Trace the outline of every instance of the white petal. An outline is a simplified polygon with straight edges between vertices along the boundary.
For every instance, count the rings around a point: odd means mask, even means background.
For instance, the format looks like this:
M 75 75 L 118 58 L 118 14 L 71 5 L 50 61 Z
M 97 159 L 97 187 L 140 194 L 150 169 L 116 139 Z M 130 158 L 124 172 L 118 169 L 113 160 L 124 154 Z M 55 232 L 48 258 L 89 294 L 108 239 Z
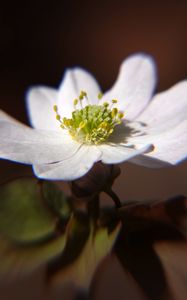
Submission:
M 34 171 L 37 177 L 45 179 L 58 180 L 73 180 L 81 177 L 87 173 L 92 167 L 94 163 L 100 160 L 101 153 L 97 147 L 95 146 L 90 146 L 82 145 L 82 146 L 76 153 L 66 160 L 63 161 L 58 163 L 53 164 L 39 165 L 35 165 L 34 167 Z
M 129 141 L 139 147 L 144 145 L 148 143 L 152 143 L 154 147 L 154 151 L 151 152 L 145 155 L 149 157 L 150 158 L 155 158 L 161 161 L 171 164 L 175 164 L 187 158 L 187 120 L 185 120 L 179 125 L 167 131 L 161 131 L 156 134 L 148 134 L 144 136 L 136 137 L 129 139 Z M 149 165 L 145 160 L 145 165 L 147 166 Z
M 17 120 L 6 113 L 4 111 L 0 110 L 0 121 L 6 121 L 17 124 L 17 125 L 20 124 L 23 126 L 25 125 L 21 123 Z
M 118 106 L 120 110 L 125 112 L 125 116 L 128 120 L 132 120 L 140 114 L 147 105 L 151 98 L 155 88 L 156 80 L 155 67 L 153 59 L 149 56 L 141 54 L 137 54 L 131 56 L 125 60 L 122 64 L 120 68 L 119 74 L 116 81 L 114 85 L 104 96 L 102 100 L 103 102 L 107 100 L 117 99 L 119 101 Z
M 150 145 L 150 144 L 140 148 L 141 149 L 134 149 L 116 144 L 114 145 L 103 145 L 99 146 L 99 148 L 102 152 L 102 155 L 101 160 L 103 163 L 110 164 L 120 163 L 124 161 L 128 160 L 135 156 L 139 155 L 152 149 L 152 145 Z
M 58 105 L 60 115 L 64 116 L 69 117 L 71 116 L 71 112 L 75 109 L 73 105 L 74 99 L 78 98 L 79 95 L 82 90 L 86 92 L 87 92 L 89 101 L 91 104 L 99 102 L 97 97 L 99 92 L 100 92 L 100 88 L 98 84 L 92 75 L 86 71 L 80 68 L 73 68 L 75 69 L 67 70 L 65 74 L 59 90 Z M 86 100 L 83 100 L 83 106 L 87 105 Z
M 62 133 L 54 132 L 42 132 L 28 127 L 2 121 L 0 124 L 0 158 L 7 159 L 14 161 L 30 164 L 50 163 L 59 161 L 65 159 L 73 154 L 77 151 L 80 146 L 81 145 L 71 139 L 69 135 L 66 135 Z
M 30 122 L 33 127 L 38 129 L 51 130 L 58 130 L 59 128 L 59 124 L 56 118 L 55 111 L 54 113 L 53 107 L 57 102 L 57 94 L 58 96 L 57 90 L 46 87 L 36 87 L 30 89 L 27 94 L 27 105 Z
M 168 90 L 157 95 L 153 99 L 150 104 L 140 116 L 137 120 L 147 124 L 149 129 L 156 131 L 167 130 L 174 127 L 187 118 L 187 81 L 184 81 L 177 84 Z
M 151 168 L 157 168 L 166 167 L 170 165 L 170 164 L 164 161 L 162 161 L 156 158 L 150 157 L 147 155 L 140 155 L 138 156 L 134 157 L 128 161 L 138 165 Z

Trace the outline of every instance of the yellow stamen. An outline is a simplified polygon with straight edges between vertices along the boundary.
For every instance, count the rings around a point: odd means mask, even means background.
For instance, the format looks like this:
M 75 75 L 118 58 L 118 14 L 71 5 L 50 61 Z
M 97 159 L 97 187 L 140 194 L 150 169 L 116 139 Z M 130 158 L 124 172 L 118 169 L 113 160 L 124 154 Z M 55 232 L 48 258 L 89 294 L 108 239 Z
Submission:
M 112 111 L 112 117 L 115 118 L 116 114 L 117 116 L 118 110 L 117 108 L 113 108 Z
M 124 117 L 124 113 L 120 112 L 118 115 L 118 118 L 122 119 Z
M 98 98 L 99 100 L 102 99 L 103 95 L 101 92 L 98 94 Z
M 53 108 L 56 113 L 58 110 L 58 109 L 57 105 L 54 105 Z
M 58 114 L 57 113 L 56 118 L 59 122 L 61 119 L 60 115 Z
M 97 105 L 95 104 L 90 104 L 88 97 L 86 92 L 82 90 L 77 98 L 73 99 L 74 110 L 70 118 L 60 116 L 57 105 L 54 105 L 53 108 L 56 114 L 56 118 L 60 123 L 61 128 L 68 131 L 72 138 L 82 143 L 98 145 L 106 141 L 113 132 L 115 127 L 119 125 L 123 121 L 121 120 L 125 115 L 116 108 L 115 105 L 118 101 L 115 99 L 113 99 L 109 102 L 105 102 Z M 98 99 L 102 99 L 102 93 L 98 93 Z M 78 103 L 81 107 L 77 108 Z M 86 105 L 83 101 L 87 101 Z

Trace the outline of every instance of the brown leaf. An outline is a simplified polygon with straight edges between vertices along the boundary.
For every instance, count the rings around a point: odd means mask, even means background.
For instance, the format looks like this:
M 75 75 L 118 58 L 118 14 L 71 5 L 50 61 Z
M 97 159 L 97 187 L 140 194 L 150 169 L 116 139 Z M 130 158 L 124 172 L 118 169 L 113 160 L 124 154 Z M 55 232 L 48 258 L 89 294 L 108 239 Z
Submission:
M 128 270 L 124 270 L 116 256 L 113 253 L 105 258 L 98 268 L 94 277 L 94 281 L 91 287 L 91 299 L 96 300 L 100 300 L 104 299 L 111 300 L 115 299 L 120 300 L 125 300 L 123 299 L 132 300 L 149 300 L 141 288 Z
M 186 300 L 187 296 L 187 245 L 187 241 L 161 241 L 163 242 L 158 242 L 154 244 L 154 248 L 162 264 L 162 266 L 165 276 L 167 284 L 168 292 L 170 294 L 170 298 L 166 298 L 164 299 L 181 300 Z
M 176 277 L 176 285 L 186 292 L 184 283 L 187 277 L 187 268 L 183 267 L 182 260 L 186 266 L 187 254 L 183 251 L 186 235 L 186 219 L 187 215 L 186 208 L 187 199 L 181 196 L 162 202 L 158 201 L 152 204 L 148 203 L 138 203 L 121 208 L 119 211 L 120 216 L 123 222 L 123 227 L 119 238 L 115 248 L 116 253 L 125 271 L 129 271 L 142 289 L 143 289 L 148 298 L 156 300 L 161 299 L 166 299 L 185 300 L 180 296 L 175 297 L 176 289 L 168 289 L 169 282 L 173 282 Z M 181 264 L 177 264 L 176 258 L 181 254 Z M 176 270 L 178 275 L 174 274 Z
M 174 229 L 175 228 L 187 237 L 187 198 L 184 196 L 176 196 L 176 197 L 169 199 L 165 201 L 155 201 L 152 203 L 137 203 L 130 205 L 125 206 L 120 209 L 119 214 L 125 225 L 127 227 L 132 231 L 138 231 L 147 229 L 156 225 L 159 226 L 170 226 Z

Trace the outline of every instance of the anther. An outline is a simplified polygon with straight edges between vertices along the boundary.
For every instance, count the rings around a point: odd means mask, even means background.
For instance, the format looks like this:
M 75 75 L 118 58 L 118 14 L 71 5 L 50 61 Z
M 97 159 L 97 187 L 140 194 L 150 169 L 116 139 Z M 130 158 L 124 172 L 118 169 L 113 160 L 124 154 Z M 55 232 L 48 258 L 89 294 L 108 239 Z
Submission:
M 124 116 L 124 112 L 123 114 L 122 112 L 118 114 L 118 118 L 122 119 Z
M 79 96 L 79 100 L 83 100 L 84 97 L 87 97 L 87 93 L 85 91 L 81 91 Z
M 109 103 L 107 102 L 105 102 L 104 101 L 103 106 L 107 108 L 109 105 Z
M 58 109 L 57 105 L 54 105 L 53 108 L 56 113 L 58 110 Z
M 113 108 L 111 114 L 112 114 L 112 118 L 113 118 L 117 115 L 118 111 L 118 109 L 117 108 Z
M 58 114 L 57 113 L 56 118 L 59 122 L 61 119 L 60 115 Z
M 82 96 L 85 97 L 87 96 L 87 93 L 85 91 L 81 91 Z
M 109 102 L 105 102 L 97 105 L 89 103 L 89 100 L 86 92 L 82 90 L 77 98 L 73 99 L 74 110 L 72 114 L 71 118 L 61 117 L 58 111 L 57 105 L 54 105 L 53 108 L 56 114 L 56 118 L 60 123 L 60 127 L 63 129 L 68 130 L 72 138 L 78 141 L 83 142 L 89 144 L 99 144 L 104 142 L 110 135 L 114 130 L 115 126 L 121 123 L 124 116 L 123 112 L 119 112 L 118 108 L 114 106 L 118 101 L 115 99 L 113 99 Z M 104 96 L 100 92 L 98 95 L 98 99 L 100 99 Z M 87 102 L 83 108 L 83 101 Z M 80 108 L 77 107 L 77 104 L 80 104 Z
M 103 95 L 101 92 L 98 94 L 98 98 L 99 100 L 102 99 Z

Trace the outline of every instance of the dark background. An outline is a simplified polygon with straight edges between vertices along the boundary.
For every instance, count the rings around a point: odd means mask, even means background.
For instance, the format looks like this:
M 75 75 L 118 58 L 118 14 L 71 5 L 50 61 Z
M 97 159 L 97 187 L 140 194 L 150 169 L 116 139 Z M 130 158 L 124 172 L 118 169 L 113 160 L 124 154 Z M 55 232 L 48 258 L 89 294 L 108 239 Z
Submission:
M 147 52 L 154 56 L 157 63 L 159 76 L 158 91 L 166 89 L 177 82 L 187 77 L 187 1 L 71 1 L 33 1 L 22 2 L 16 1 L 7 1 L 0 5 L 0 105 L 2 109 L 22 121 L 27 123 L 25 104 L 25 93 L 29 86 L 40 84 L 57 87 L 61 80 L 64 70 L 68 67 L 79 65 L 91 71 L 100 83 L 104 90 L 108 89 L 115 80 L 121 61 L 130 54 L 139 51 Z M 119 190 L 120 196 L 124 199 L 137 199 L 165 197 L 177 194 L 183 194 L 187 192 L 186 182 L 187 168 L 187 162 L 175 167 L 158 170 L 152 170 L 126 163 L 122 166 L 123 172 L 115 187 Z M 1 182 L 11 177 L 31 172 L 32 168 L 0 160 L 0 178 Z M 12 299 L 7 290 L 3 299 Z M 16 287 L 20 299 L 23 292 Z

